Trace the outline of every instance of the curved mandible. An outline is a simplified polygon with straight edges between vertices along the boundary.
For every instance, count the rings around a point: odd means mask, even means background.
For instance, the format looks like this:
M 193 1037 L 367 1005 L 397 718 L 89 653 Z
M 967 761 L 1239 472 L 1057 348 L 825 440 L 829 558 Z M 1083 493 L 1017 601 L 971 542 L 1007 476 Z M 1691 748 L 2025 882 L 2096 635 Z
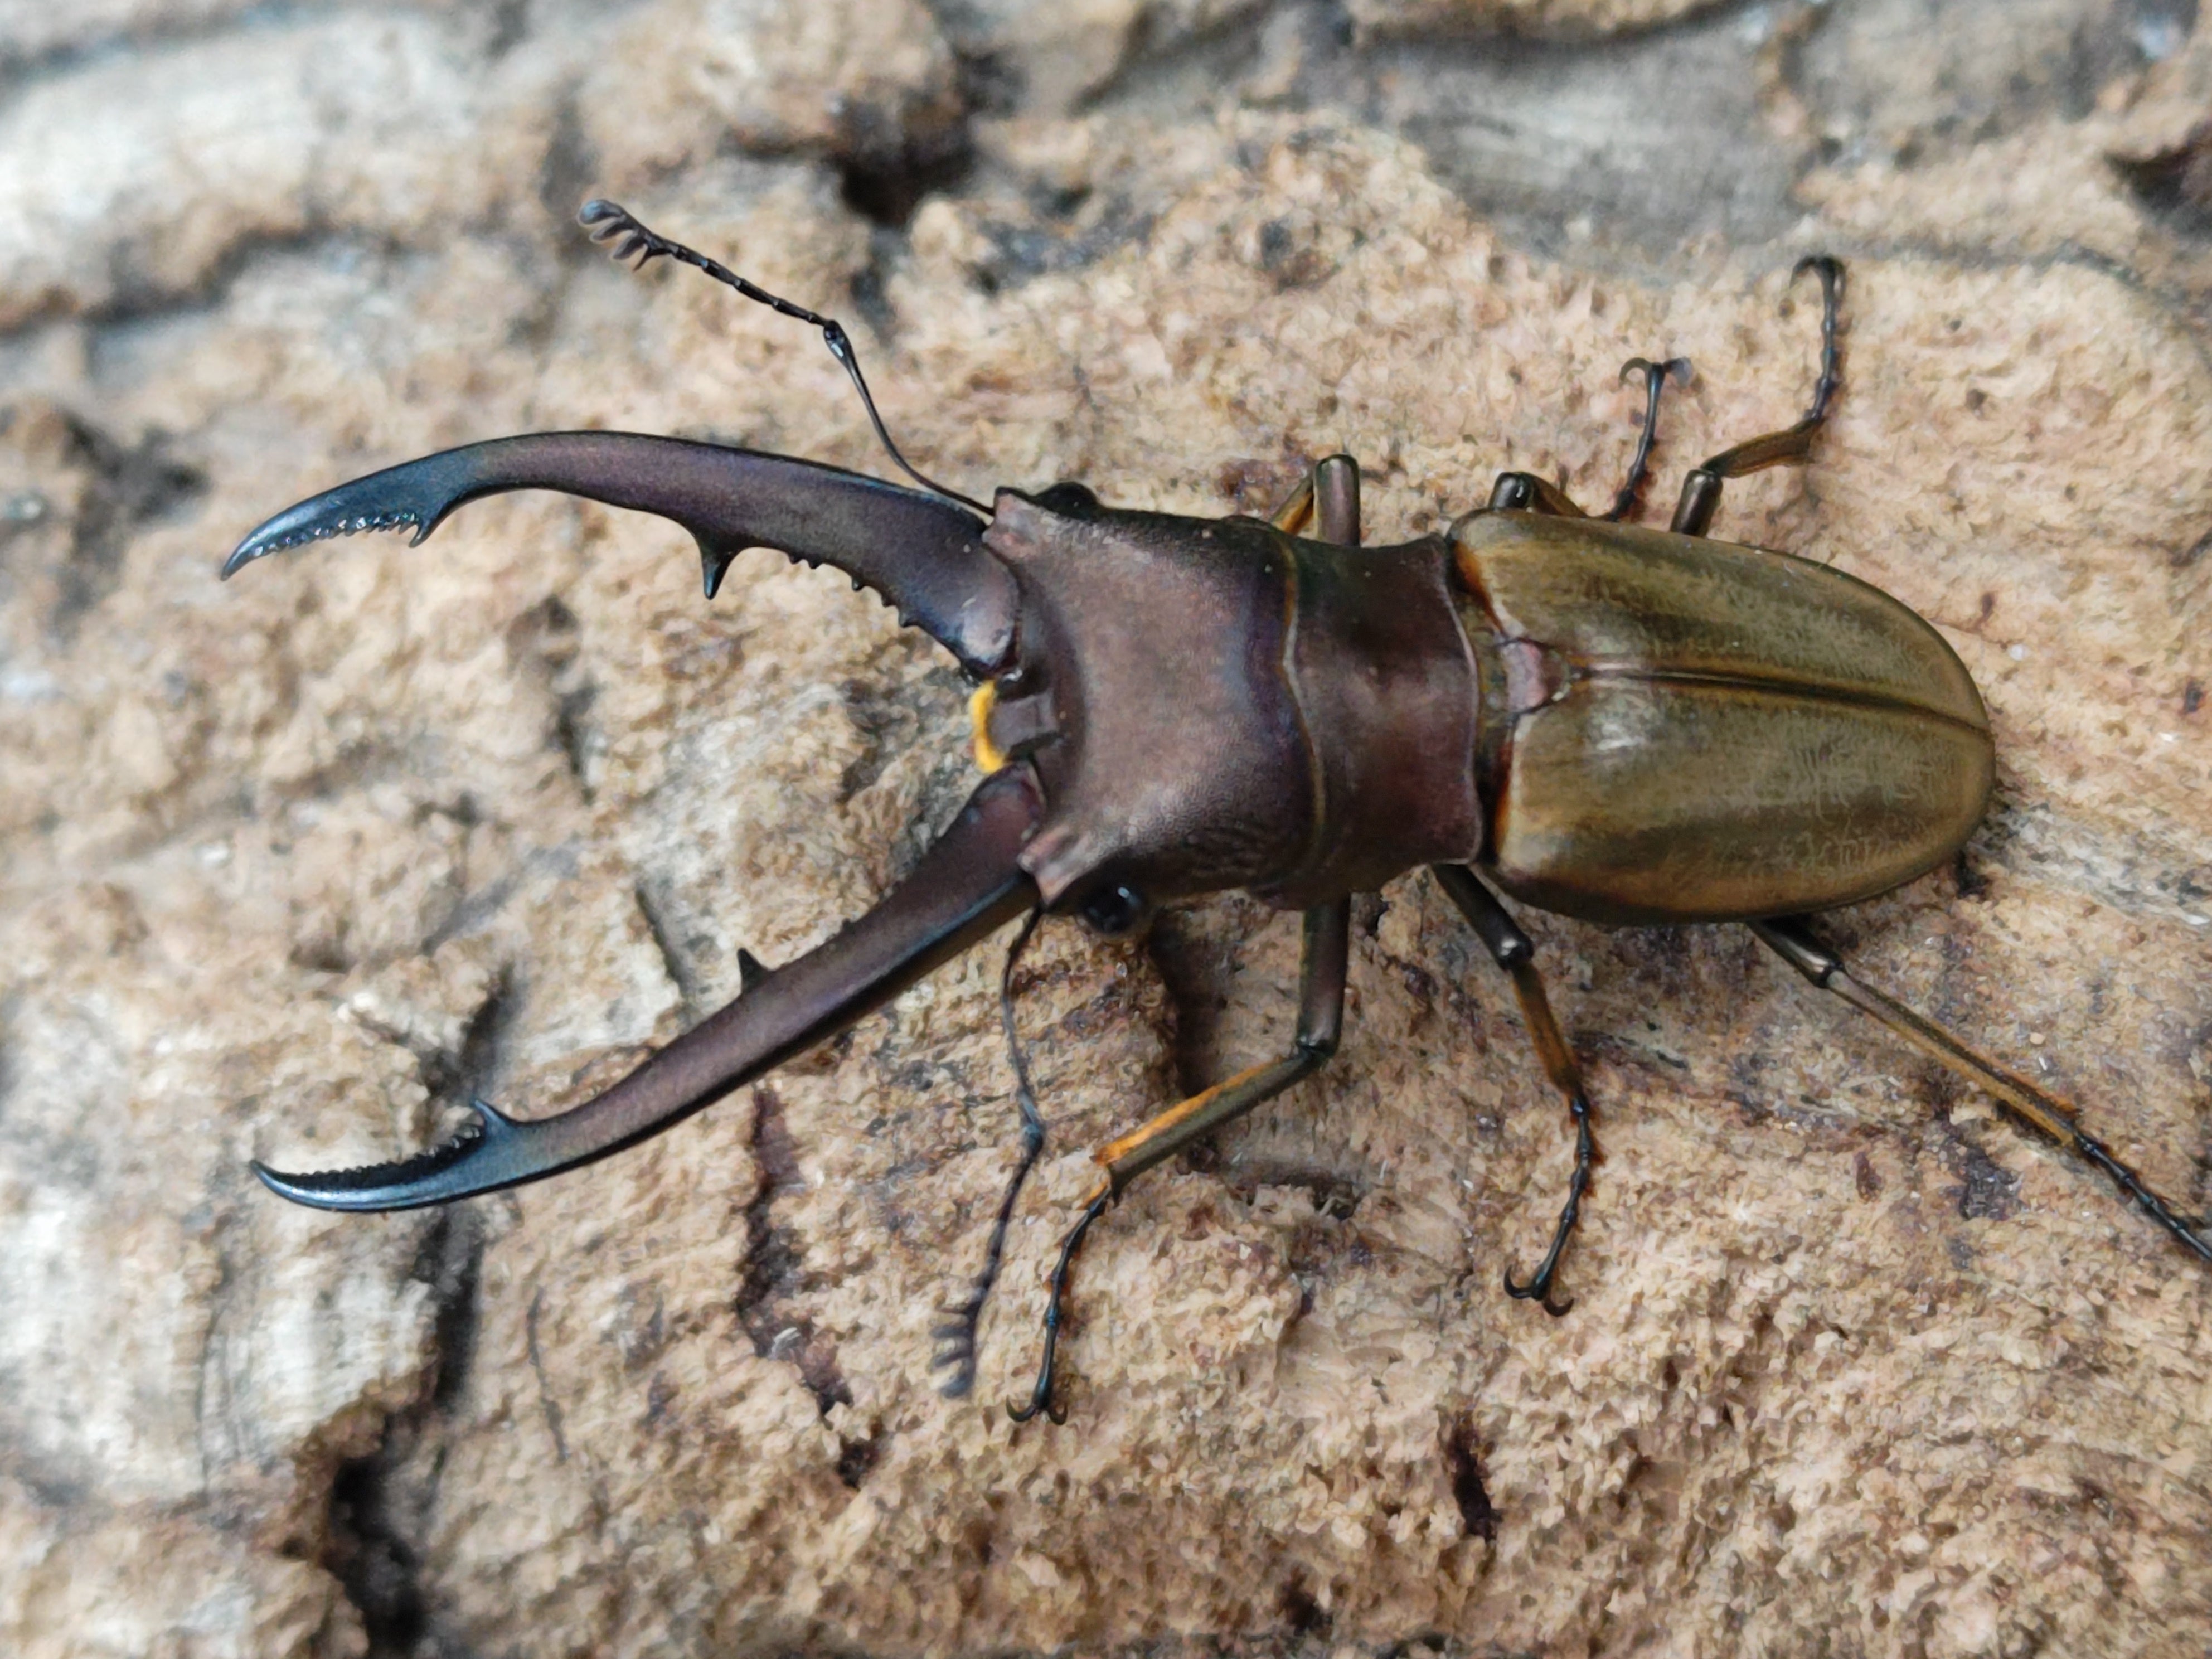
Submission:
M 519 1121 L 477 1101 L 478 1121 L 451 1142 L 407 1160 L 354 1170 L 285 1175 L 255 1163 L 253 1170 L 272 1191 L 301 1204 L 331 1210 L 373 1211 L 410 1208 L 475 1195 L 543 1178 L 620 1151 L 708 1106 L 757 1076 L 854 1024 L 938 965 L 1037 903 L 1036 890 L 1015 858 L 1042 816 L 1043 800 L 1031 769 L 1019 763 L 988 778 L 909 876 L 872 909 L 807 954 L 775 970 L 592 1101 L 547 1119 Z
M 983 522 L 963 507 L 935 496 L 829 465 L 725 446 L 619 431 L 534 434 L 481 442 L 424 457 L 337 486 L 276 514 L 246 537 L 222 567 L 224 577 L 280 549 L 363 531 L 414 526 L 418 544 L 456 507 L 478 497 L 519 489 L 548 489 L 671 519 L 691 532 L 701 550 L 705 593 L 713 598 L 732 559 L 749 547 L 770 547 L 813 565 L 828 563 L 874 590 L 909 624 L 920 627 L 953 653 L 970 675 L 982 678 L 1003 665 L 1012 649 L 1018 598 L 1012 574 L 982 544 Z

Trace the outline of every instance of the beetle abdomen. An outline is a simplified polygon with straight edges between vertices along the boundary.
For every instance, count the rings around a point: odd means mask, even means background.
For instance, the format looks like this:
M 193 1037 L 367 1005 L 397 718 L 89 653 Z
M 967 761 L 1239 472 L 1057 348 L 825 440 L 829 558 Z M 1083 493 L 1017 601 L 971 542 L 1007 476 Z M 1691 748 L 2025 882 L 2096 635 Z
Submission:
M 1474 514 L 1453 529 L 1455 568 L 1471 595 L 1469 630 L 1495 654 L 1485 750 L 1489 863 L 1509 893 L 1555 911 L 1609 922 L 1708 921 L 1821 909 L 1881 893 L 1953 854 L 1983 815 L 1994 763 L 1985 713 L 1966 671 L 1935 629 L 1899 602 L 1843 573 L 1784 555 L 1650 530 L 1516 512 Z

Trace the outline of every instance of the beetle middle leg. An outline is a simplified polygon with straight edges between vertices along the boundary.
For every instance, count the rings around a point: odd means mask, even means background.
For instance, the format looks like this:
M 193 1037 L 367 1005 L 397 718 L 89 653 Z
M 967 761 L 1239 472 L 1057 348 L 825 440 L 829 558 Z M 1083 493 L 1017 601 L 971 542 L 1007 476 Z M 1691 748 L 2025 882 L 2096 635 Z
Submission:
M 1834 994 L 1992 1097 L 2014 1121 L 2040 1133 L 2110 1179 L 2122 1194 L 2198 1258 L 2212 1263 L 2212 1242 L 2204 1237 L 2202 1221 L 2189 1222 L 2100 1141 L 2080 1129 L 2073 1108 L 1972 1050 L 1945 1030 L 1855 977 L 1840 955 L 1820 941 L 1800 918 L 1778 917 L 1748 923 L 1759 938 L 1814 987 Z
M 1706 460 L 1686 477 L 1670 528 L 1676 533 L 1705 536 L 1719 506 L 1724 481 L 1784 464 L 1802 463 L 1808 457 L 1813 440 L 1824 425 L 1841 382 L 1839 321 L 1844 278 L 1842 263 L 1830 256 L 1812 256 L 1800 261 L 1792 271 L 1792 281 L 1809 270 L 1816 274 L 1822 291 L 1820 369 L 1811 403 L 1805 414 L 1790 427 L 1746 441 Z
M 1496 963 L 1511 976 L 1529 1036 L 1549 1079 L 1565 1098 L 1576 1132 L 1576 1159 L 1568 1196 L 1543 1259 L 1528 1282 L 1516 1284 L 1509 1267 L 1504 1275 L 1504 1289 L 1516 1299 L 1534 1299 L 1553 1317 L 1564 1316 L 1574 1304 L 1553 1299 L 1553 1288 L 1563 1253 L 1578 1222 L 1597 1157 L 1591 1112 L 1577 1060 L 1559 1028 L 1533 960 L 1534 947 L 1491 891 L 1464 866 L 1438 865 L 1431 866 L 1441 885 L 1482 940 Z

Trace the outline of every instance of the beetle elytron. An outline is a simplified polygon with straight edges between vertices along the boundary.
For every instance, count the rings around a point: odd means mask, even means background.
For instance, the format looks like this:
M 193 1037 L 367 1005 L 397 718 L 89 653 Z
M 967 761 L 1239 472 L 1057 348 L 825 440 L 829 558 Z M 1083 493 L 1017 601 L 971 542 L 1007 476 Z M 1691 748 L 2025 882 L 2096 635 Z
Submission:
M 1302 981 L 1293 1049 L 1189 1098 L 1097 1152 L 1103 1175 L 1054 1267 L 1039 1377 L 1018 1419 L 1053 1412 L 1053 1358 L 1071 1259 L 1088 1227 L 1132 1179 L 1311 1073 L 1335 1050 L 1346 985 L 1350 896 L 1426 864 L 1510 979 L 1542 1066 L 1570 1109 L 1576 1147 L 1568 1197 L 1541 1264 L 1508 1291 L 1563 1314 L 1553 1289 L 1596 1157 L 1589 1104 L 1522 933 L 1495 895 L 1603 924 L 1744 921 L 1791 966 L 1997 1098 L 2011 1115 L 2093 1166 L 2200 1260 L 2212 1245 L 2048 1095 L 1861 981 L 1797 918 L 1889 890 L 1953 857 L 1983 816 L 1993 781 L 1993 742 L 1978 692 L 1945 641 L 1899 601 L 1826 566 L 1707 538 L 1726 479 L 1807 458 L 1838 386 L 1839 264 L 1811 258 L 1823 295 L 1821 373 L 1809 410 L 1793 426 L 1735 447 L 1689 473 L 1668 532 L 1630 526 L 1666 379 L 1687 365 L 1630 362 L 1646 386 L 1644 426 L 1627 483 L 1601 519 L 1531 473 L 1502 474 L 1486 507 L 1401 546 L 1362 548 L 1356 465 L 1329 457 L 1271 518 L 1212 520 L 1105 507 L 1081 484 L 999 493 L 988 509 L 909 467 L 884 429 L 843 330 L 596 201 L 580 216 L 618 259 L 678 259 L 823 331 L 912 489 L 799 459 L 670 438 L 594 431 L 527 435 L 463 447 L 343 484 L 272 518 L 240 544 L 223 572 L 310 539 L 405 525 L 418 543 L 465 501 L 514 489 L 550 489 L 671 518 L 696 537 L 710 599 L 733 556 L 757 545 L 843 570 L 949 650 L 975 682 L 975 751 L 989 775 L 915 870 L 872 910 L 805 957 L 772 971 L 599 1097 L 547 1120 L 518 1121 L 483 1103 L 460 1138 L 413 1158 L 362 1170 L 260 1177 L 284 1197 L 335 1210 L 394 1209 L 445 1201 L 542 1178 L 629 1146 L 846 1028 L 947 958 L 1025 915 L 1007 971 L 1043 913 L 1073 914 L 1103 933 L 1127 932 L 1161 901 L 1240 887 L 1304 914 Z M 941 1334 L 954 1394 L 973 1382 L 975 1329 L 1019 1192 L 1045 1136 L 1015 1043 L 1024 1142 L 974 1291 Z

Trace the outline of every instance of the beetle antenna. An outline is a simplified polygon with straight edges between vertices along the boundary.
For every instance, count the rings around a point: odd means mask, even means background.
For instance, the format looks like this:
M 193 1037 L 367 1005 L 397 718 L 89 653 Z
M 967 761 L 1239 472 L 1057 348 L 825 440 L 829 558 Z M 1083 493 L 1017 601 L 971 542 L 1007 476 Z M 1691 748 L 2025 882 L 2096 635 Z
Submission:
M 659 236 L 615 202 L 597 198 L 584 204 L 577 216 L 594 242 L 609 246 L 610 256 L 620 264 L 636 259 L 632 270 L 641 270 L 653 258 L 664 257 L 692 266 L 746 297 L 776 312 L 819 328 L 830 354 L 845 368 L 860 395 L 878 439 L 899 469 L 928 491 L 965 506 L 988 519 L 991 511 L 967 495 L 935 482 L 910 464 L 891 438 L 872 397 L 849 336 L 842 324 L 762 289 L 717 261 L 686 246 Z
M 1012 981 L 1017 965 L 1044 915 L 1042 905 L 1033 909 L 1008 950 L 1002 971 L 1000 1000 L 1001 1020 L 1016 1080 L 1016 1098 L 1021 1117 L 1023 1141 L 1020 1157 L 1005 1192 L 988 1239 L 985 1264 L 966 1298 L 958 1305 L 946 1309 L 947 1321 L 933 1333 L 939 1345 L 932 1368 L 952 1368 L 939 1391 L 945 1398 L 964 1397 L 975 1380 L 980 1318 L 1001 1268 L 1006 1239 L 1019 1194 L 1046 1142 L 1047 1127 L 1037 1105 L 1015 1018 Z

